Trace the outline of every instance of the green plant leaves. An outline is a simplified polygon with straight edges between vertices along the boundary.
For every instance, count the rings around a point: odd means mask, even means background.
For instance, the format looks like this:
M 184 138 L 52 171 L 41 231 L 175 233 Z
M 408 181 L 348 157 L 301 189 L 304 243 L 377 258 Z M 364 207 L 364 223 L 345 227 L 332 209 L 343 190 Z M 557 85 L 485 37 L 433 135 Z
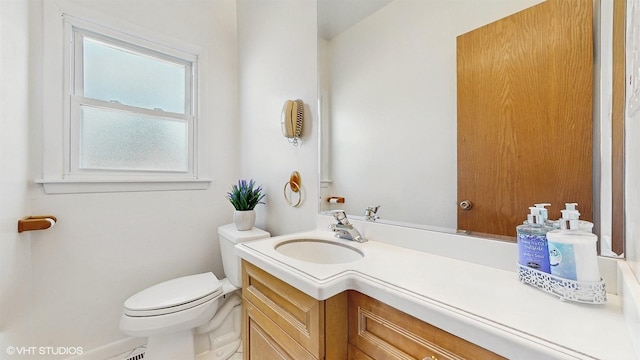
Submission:
M 260 185 L 254 189 L 255 185 L 255 181 L 252 179 L 247 182 L 247 180 L 239 180 L 237 185 L 232 185 L 232 191 L 227 193 L 227 197 L 236 210 L 240 211 L 253 210 L 257 204 L 263 204 L 262 199 L 267 195 L 262 193 L 262 189 Z

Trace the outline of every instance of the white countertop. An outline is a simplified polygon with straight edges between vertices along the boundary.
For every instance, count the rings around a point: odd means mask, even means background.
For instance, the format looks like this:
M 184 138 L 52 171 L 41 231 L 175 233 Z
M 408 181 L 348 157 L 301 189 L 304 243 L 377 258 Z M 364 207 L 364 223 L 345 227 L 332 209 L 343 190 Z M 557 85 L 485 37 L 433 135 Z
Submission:
M 621 310 L 620 299 L 617 295 L 607 294 L 607 302 L 601 306 L 560 301 L 557 297 L 521 283 L 515 271 L 508 271 L 375 241 L 360 243 L 334 238 L 329 231 L 311 231 L 240 244 L 235 248 L 238 255 L 318 300 L 323 300 L 346 290 L 355 290 L 377 299 L 411 315 L 510 359 L 613 359 L 617 360 L 636 359 Z M 293 259 L 274 250 L 274 244 L 296 238 L 332 240 L 360 249 L 364 254 L 363 259 L 341 264 L 317 264 Z

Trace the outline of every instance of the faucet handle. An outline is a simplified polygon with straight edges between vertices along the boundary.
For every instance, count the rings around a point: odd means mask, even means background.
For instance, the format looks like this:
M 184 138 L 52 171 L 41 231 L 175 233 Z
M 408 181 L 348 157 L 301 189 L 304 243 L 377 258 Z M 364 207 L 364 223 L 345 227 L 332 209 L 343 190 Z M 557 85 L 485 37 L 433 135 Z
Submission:
M 331 212 L 338 223 L 342 225 L 348 225 L 350 224 L 347 218 L 346 212 L 343 210 L 333 210 Z
M 378 209 L 382 206 L 380 205 L 376 205 L 378 206 L 371 206 L 367 207 L 365 211 L 370 212 L 374 213 L 373 214 L 377 213 Z
M 375 221 L 380 218 L 380 217 L 376 215 L 379 208 L 380 208 L 380 204 L 376 206 L 370 206 L 366 208 L 364 213 L 365 219 L 365 220 L 370 221 Z

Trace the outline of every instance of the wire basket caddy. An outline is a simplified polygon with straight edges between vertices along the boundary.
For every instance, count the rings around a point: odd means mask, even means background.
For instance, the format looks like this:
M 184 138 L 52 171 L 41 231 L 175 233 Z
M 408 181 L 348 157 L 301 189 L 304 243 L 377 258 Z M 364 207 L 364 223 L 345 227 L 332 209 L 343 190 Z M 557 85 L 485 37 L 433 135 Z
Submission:
M 606 302 L 606 294 L 605 283 L 602 279 L 596 282 L 576 281 L 559 277 L 546 273 L 518 264 L 518 274 L 520 281 L 557 296 L 562 300 L 566 300 L 583 303 L 592 304 L 602 304 Z

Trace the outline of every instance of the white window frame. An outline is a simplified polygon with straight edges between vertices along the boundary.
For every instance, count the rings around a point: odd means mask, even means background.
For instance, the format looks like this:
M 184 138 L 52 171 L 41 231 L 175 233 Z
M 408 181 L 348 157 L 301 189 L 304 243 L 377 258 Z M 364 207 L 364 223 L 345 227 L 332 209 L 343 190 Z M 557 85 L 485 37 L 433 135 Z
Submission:
M 47 193 L 70 193 L 103 192 L 206 189 L 211 180 L 198 175 L 198 55 L 157 41 L 128 34 L 67 15 L 62 13 L 62 22 L 63 38 L 62 47 L 64 75 L 61 79 L 63 83 L 62 130 L 61 146 L 53 146 L 61 154 L 62 166 L 61 170 L 47 171 L 52 167 L 45 164 L 44 178 L 35 181 L 42 184 Z M 79 165 L 79 110 L 81 105 L 98 107 L 169 119 L 186 123 L 188 127 L 188 171 L 116 170 L 103 170 L 81 169 Z M 168 112 L 157 109 L 143 109 L 118 103 L 87 98 L 83 96 L 82 59 L 82 40 L 84 36 L 157 58 L 189 66 L 191 71 L 187 71 L 186 78 L 185 101 L 187 105 L 184 114 Z M 46 154 L 47 142 L 45 138 L 45 162 L 53 157 Z M 47 138 L 46 130 L 48 126 L 43 127 Z M 52 125 L 52 129 L 61 127 Z M 45 124 L 50 119 L 44 118 Z

